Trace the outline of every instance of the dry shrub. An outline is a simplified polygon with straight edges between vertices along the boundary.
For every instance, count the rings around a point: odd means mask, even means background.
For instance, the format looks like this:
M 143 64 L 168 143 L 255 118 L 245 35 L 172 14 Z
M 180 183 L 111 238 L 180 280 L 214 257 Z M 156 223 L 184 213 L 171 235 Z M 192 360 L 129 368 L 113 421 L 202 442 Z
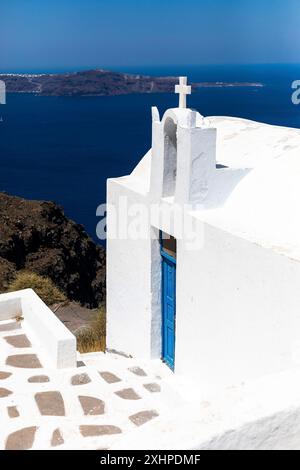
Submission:
M 34 290 L 37 295 L 49 306 L 57 303 L 66 301 L 66 297 L 55 285 L 52 280 L 48 278 L 29 271 L 19 271 L 16 275 L 15 279 L 9 284 L 8 291 L 9 292 L 30 288 Z
M 77 348 L 80 353 L 84 353 L 101 351 L 105 351 L 106 345 L 106 315 L 105 310 L 102 306 L 98 311 L 95 318 L 89 326 L 83 328 L 76 334 L 77 342 Z

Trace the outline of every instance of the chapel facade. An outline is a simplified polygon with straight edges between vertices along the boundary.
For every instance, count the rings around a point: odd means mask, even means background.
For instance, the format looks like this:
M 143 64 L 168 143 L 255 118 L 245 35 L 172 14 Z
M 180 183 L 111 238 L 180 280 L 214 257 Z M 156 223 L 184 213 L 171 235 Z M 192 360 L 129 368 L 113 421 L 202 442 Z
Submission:
M 152 147 L 130 175 L 108 180 L 107 189 L 108 216 L 107 221 L 107 348 L 134 357 L 162 360 L 175 374 L 188 375 L 200 381 L 203 387 L 226 386 L 292 368 L 300 361 L 300 296 L 298 287 L 300 279 L 300 217 L 296 216 L 292 228 L 288 222 L 283 229 L 273 204 L 277 204 L 281 217 L 288 217 L 300 191 L 293 174 L 300 169 L 299 159 L 296 154 L 300 144 L 300 130 L 283 128 L 231 117 L 203 117 L 199 112 L 185 107 L 187 94 L 191 91 L 184 77 L 176 88 L 180 95 L 179 107 L 167 110 L 161 118 L 157 108 L 152 108 Z M 284 206 L 278 195 L 278 185 L 283 174 L 288 177 L 290 193 L 284 193 Z M 126 225 L 128 232 L 120 234 L 119 228 Z

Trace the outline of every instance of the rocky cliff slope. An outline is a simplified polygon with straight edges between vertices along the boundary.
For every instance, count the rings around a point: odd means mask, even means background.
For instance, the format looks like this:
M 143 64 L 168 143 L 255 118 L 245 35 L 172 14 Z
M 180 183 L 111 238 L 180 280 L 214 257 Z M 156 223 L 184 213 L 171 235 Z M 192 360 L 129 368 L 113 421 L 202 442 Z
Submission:
M 77 224 L 66 217 L 60 207 L 53 202 L 31 201 L 9 195 L 5 193 L 0 193 L 0 291 L 4 291 L 18 270 L 25 269 L 50 277 L 54 282 L 69 298 L 89 307 L 96 307 L 105 298 L 105 251 L 103 247 L 97 246 L 87 234 L 82 226 Z

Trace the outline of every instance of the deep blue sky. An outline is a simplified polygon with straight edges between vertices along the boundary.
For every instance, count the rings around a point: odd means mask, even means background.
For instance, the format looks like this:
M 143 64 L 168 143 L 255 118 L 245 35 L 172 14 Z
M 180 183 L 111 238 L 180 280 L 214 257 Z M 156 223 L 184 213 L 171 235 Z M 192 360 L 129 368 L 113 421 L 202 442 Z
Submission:
M 78 0 L 0 0 L 0 70 L 65 69 L 83 67 L 140 65 L 252 63 L 300 62 L 300 0 Z

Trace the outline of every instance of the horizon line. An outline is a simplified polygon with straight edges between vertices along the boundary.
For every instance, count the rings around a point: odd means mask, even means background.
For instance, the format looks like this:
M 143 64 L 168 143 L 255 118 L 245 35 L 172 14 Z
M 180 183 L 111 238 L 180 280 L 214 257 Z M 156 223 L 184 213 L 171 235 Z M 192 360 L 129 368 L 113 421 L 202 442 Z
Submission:
M 215 67 L 246 67 L 269 66 L 300 66 L 300 62 L 259 62 L 257 63 L 218 63 L 200 64 L 202 63 L 194 64 L 159 64 L 119 65 L 80 65 L 64 67 L 63 66 L 43 67 L 35 66 L 37 67 L 19 68 L 12 68 L 9 70 L 6 68 L 0 68 L 0 74 L 22 73 L 26 74 L 43 73 L 62 73 L 73 72 L 75 73 L 79 71 L 100 70 L 115 71 L 119 68 L 121 72 L 128 67 L 129 69 L 136 68 L 158 68 L 165 69 L 169 68 L 200 67 L 206 68 Z

